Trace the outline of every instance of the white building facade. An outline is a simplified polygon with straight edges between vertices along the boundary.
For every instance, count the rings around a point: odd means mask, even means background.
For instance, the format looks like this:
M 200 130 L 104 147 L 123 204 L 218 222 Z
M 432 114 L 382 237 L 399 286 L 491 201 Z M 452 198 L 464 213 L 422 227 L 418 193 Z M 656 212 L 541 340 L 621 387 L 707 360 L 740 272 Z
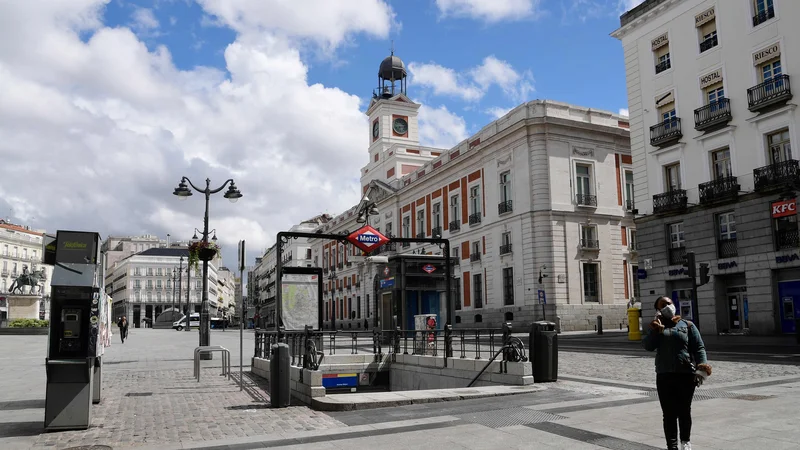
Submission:
M 682 314 L 696 321 L 704 332 L 770 334 L 794 332 L 794 318 L 800 316 L 800 257 L 795 192 L 800 186 L 800 171 L 790 145 L 797 137 L 796 103 L 792 102 L 791 80 L 800 57 L 800 31 L 793 22 L 800 14 L 800 2 L 787 0 L 648 0 L 621 17 L 621 27 L 612 34 L 623 42 L 626 66 L 639 252 L 646 273 L 640 283 L 647 296 L 646 309 L 660 295 L 670 296 L 679 304 Z M 710 280 L 693 295 L 682 256 L 693 251 L 698 263 L 708 264 Z
M 40 294 L 44 300 L 40 302 L 38 318 L 46 319 L 49 314 L 50 281 L 52 274 L 52 266 L 42 264 L 43 256 L 43 232 L 32 230 L 28 227 L 14 224 L 0 220 L 0 298 L 0 320 L 6 320 L 9 312 L 9 303 L 6 297 L 15 280 L 26 268 L 28 273 L 41 272 L 44 276 L 40 281 L 38 288 L 32 291 L 28 286 L 23 288 L 23 294 Z
M 388 236 L 429 238 L 438 235 L 450 240 L 455 266 L 456 315 L 455 326 L 499 326 L 504 320 L 526 325 L 543 317 L 537 291 L 545 291 L 547 319 L 560 317 L 563 330 L 592 330 L 598 315 L 605 316 L 607 327 L 623 323 L 628 303 L 636 296 L 635 276 L 637 265 L 632 209 L 632 169 L 627 118 L 612 113 L 550 101 L 534 101 L 523 104 L 451 149 L 436 149 L 418 146 L 417 113 L 420 106 L 400 91 L 381 88 L 366 111 L 370 121 L 369 163 L 361 170 L 363 194 L 376 203 L 380 214 L 370 216 L 370 224 Z M 324 314 L 326 326 L 347 329 L 376 326 L 376 282 L 379 267 L 352 257 L 361 253 L 350 244 L 312 240 L 312 264 L 324 268 Z M 355 207 L 337 216 L 319 229 L 326 234 L 358 230 Z M 441 255 L 441 249 L 430 245 L 389 246 L 380 253 Z M 392 55 L 380 67 L 391 64 L 397 81 L 406 74 L 401 61 Z M 544 277 L 539 285 L 540 270 Z

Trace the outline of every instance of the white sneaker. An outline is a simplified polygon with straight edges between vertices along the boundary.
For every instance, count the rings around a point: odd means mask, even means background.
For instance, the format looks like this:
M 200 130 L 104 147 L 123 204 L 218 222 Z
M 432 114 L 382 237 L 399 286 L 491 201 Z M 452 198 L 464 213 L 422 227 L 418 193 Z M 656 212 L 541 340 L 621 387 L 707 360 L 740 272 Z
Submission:
M 691 443 L 687 441 L 683 441 L 681 442 L 682 448 L 681 446 L 682 450 L 691 450 Z

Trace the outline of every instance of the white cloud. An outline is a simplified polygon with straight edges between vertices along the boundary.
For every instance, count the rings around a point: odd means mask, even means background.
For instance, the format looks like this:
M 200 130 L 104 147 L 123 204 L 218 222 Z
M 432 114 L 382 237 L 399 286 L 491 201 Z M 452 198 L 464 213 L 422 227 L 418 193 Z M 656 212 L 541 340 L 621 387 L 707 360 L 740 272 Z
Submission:
M 500 118 L 504 116 L 512 110 L 513 108 L 492 107 L 487 109 L 484 112 L 489 115 L 493 117 L 495 120 Z
M 242 34 L 274 33 L 283 36 L 307 39 L 332 47 L 339 46 L 351 33 L 364 33 L 378 37 L 386 37 L 394 24 L 394 12 L 385 0 L 354 0 L 340 1 L 318 0 L 197 0 L 208 14 L 212 15 L 222 24 L 230 27 Z
M 431 87 L 435 95 L 447 95 L 462 98 L 465 100 L 471 101 L 480 99 L 484 94 L 482 90 L 459 77 L 453 69 L 447 68 L 434 63 L 425 64 L 411 62 L 408 67 L 412 74 L 414 83 L 417 84 Z
M 408 67 L 414 84 L 430 87 L 435 95 L 444 95 L 460 98 L 466 101 L 476 101 L 481 99 L 494 84 L 500 87 L 508 98 L 518 102 L 525 101 L 535 91 L 533 77 L 530 71 L 518 72 L 507 62 L 498 59 L 492 55 L 485 58 L 481 65 L 471 68 L 459 75 L 454 69 L 444 67 L 434 63 L 410 63 Z
M 247 239 L 250 248 L 264 248 L 281 230 L 325 210 L 342 211 L 359 199 L 359 182 L 352 177 L 367 159 L 366 120 L 358 97 L 334 88 L 308 83 L 307 68 L 289 35 L 320 38 L 326 46 L 341 42 L 340 37 L 360 32 L 379 33 L 382 28 L 365 24 L 380 7 L 369 8 L 360 16 L 348 6 L 341 7 L 349 13 L 334 13 L 335 6 L 349 2 L 321 2 L 320 6 L 331 26 L 312 34 L 318 14 L 310 15 L 306 23 L 300 15 L 284 15 L 279 33 L 271 33 L 263 21 L 257 34 L 244 29 L 224 51 L 228 73 L 202 66 L 184 72 L 175 67 L 169 50 L 162 46 L 151 51 L 126 27 L 105 28 L 100 13 L 108 0 L 39 0 L 35 2 L 4 2 L 0 8 L 0 92 L 0 152 L 3 162 L 3 180 L 0 184 L 0 214 L 12 209 L 11 219 L 49 229 L 81 229 L 97 231 L 103 235 L 148 233 L 185 238 L 202 225 L 203 203 L 199 195 L 179 204 L 171 193 L 183 174 L 198 183 L 209 177 L 214 187 L 233 177 L 245 197 L 233 205 L 218 195 L 211 200 L 210 221 L 225 249 L 225 261 L 232 265 L 237 240 Z M 218 2 L 207 0 L 203 6 L 239 11 L 245 23 L 257 22 L 261 3 L 274 3 L 279 14 L 288 2 L 255 2 L 250 15 L 243 2 Z M 437 109 L 428 126 L 443 123 Z M 463 122 L 445 133 L 465 133 Z M 388 18 L 390 10 L 381 1 L 359 3 L 381 5 Z
M 420 143 L 423 145 L 447 149 L 451 148 L 468 137 L 465 120 L 461 117 L 451 112 L 443 105 L 437 108 L 422 105 L 419 110 Z
M 626 108 L 620 108 L 619 111 L 619 115 L 622 116 L 629 117 L 629 110 Z
M 625 12 L 629 11 L 644 2 L 644 0 L 618 0 L 618 8 L 621 12 Z
M 524 19 L 530 17 L 534 17 L 539 13 L 538 8 L 541 0 L 436 0 L 436 4 L 442 16 L 466 17 L 493 23 L 507 20 L 511 21 Z
M 159 28 L 160 25 L 153 12 L 151 9 L 137 7 L 132 14 L 131 17 L 133 21 L 133 28 L 140 30 L 153 30 Z

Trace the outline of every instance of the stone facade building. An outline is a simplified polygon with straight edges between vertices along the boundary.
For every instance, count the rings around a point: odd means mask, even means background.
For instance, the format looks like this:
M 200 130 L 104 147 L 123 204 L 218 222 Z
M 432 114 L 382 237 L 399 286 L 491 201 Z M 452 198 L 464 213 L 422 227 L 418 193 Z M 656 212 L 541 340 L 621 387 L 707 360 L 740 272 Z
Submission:
M 0 298 L 0 320 L 5 321 L 9 316 L 9 292 L 15 279 L 27 269 L 29 273 L 42 271 L 43 278 L 41 278 L 38 290 L 34 290 L 35 294 L 40 294 L 42 301 L 37 301 L 38 307 L 31 305 L 26 305 L 27 310 L 34 310 L 33 315 L 26 313 L 27 318 L 49 318 L 49 306 L 50 286 L 49 281 L 52 275 L 52 266 L 42 264 L 43 252 L 43 232 L 32 230 L 28 227 L 14 224 L 0 219 Z M 23 287 L 23 294 L 30 294 L 30 287 Z

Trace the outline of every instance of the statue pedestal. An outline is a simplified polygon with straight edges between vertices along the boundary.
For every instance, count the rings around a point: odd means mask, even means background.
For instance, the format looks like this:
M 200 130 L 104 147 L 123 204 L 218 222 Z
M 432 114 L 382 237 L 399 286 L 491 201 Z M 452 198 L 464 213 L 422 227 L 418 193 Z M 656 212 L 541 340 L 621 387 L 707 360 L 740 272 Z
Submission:
M 39 319 L 40 303 L 42 296 L 38 295 L 15 295 L 11 294 L 6 296 L 8 308 L 8 320 L 21 319 Z

